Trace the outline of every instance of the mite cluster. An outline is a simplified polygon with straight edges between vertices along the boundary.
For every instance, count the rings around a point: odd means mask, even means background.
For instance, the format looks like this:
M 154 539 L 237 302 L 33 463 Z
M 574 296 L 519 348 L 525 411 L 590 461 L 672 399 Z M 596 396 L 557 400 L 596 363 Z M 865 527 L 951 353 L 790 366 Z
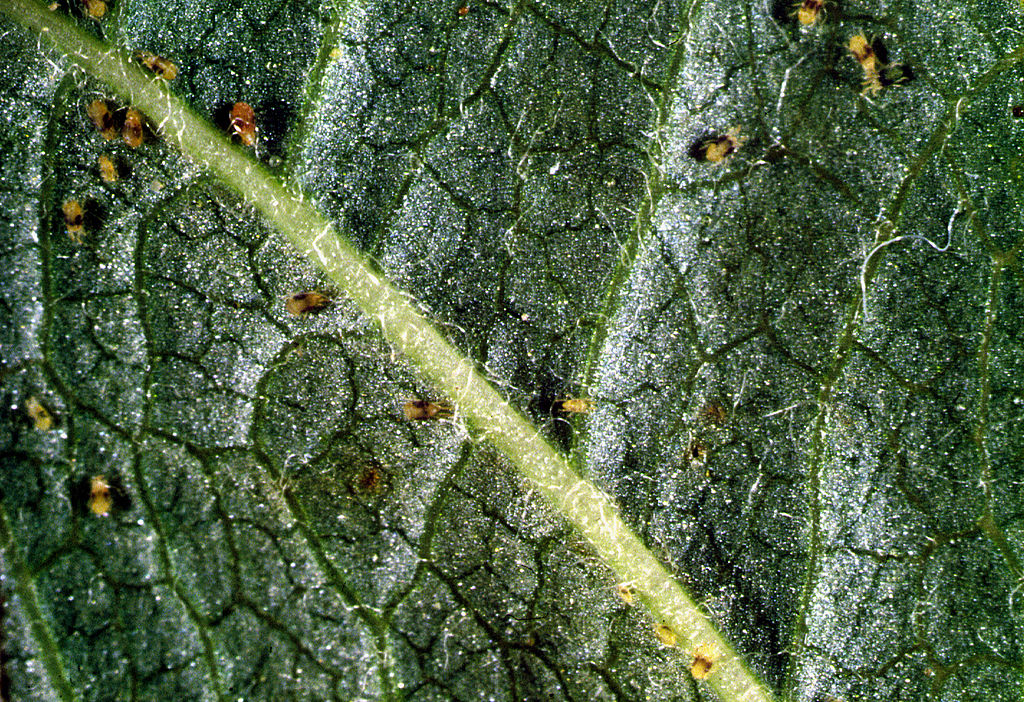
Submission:
M 889 62 L 885 46 L 879 38 L 869 40 L 865 34 L 859 32 L 839 42 L 859 64 L 863 73 L 861 84 L 861 94 L 877 95 L 887 88 L 905 84 L 915 79 L 914 70 L 906 63 Z M 843 21 L 843 14 L 837 0 L 773 0 L 770 11 L 772 18 L 781 25 L 793 24 L 804 30 L 820 29 L 824 24 L 833 25 Z M 688 150 L 689 156 L 700 163 L 715 165 L 724 163 L 739 150 L 745 140 L 739 136 L 740 128 L 735 126 L 727 132 L 707 131 L 692 142 Z M 1024 118 L 1024 105 L 1014 105 L 1011 110 L 1015 118 Z M 821 32 L 831 43 L 839 33 L 831 29 Z
M 120 134 L 124 142 L 134 150 L 142 145 L 151 132 L 148 128 L 141 112 L 134 108 L 119 108 L 104 100 L 98 99 L 92 101 L 86 108 L 87 115 L 105 140 L 110 141 L 116 138 Z

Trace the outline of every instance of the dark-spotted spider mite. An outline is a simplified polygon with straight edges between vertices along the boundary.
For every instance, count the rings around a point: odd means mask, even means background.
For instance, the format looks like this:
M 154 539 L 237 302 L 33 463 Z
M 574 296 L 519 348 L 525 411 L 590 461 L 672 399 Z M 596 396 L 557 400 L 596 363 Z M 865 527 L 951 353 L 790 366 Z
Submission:
M 459 17 L 463 17 L 467 15 L 469 11 L 469 7 L 468 2 L 465 2 L 457 8 L 456 12 Z
M 688 153 L 693 158 L 698 161 L 707 163 L 718 164 L 723 162 L 740 148 L 746 139 L 739 137 L 740 127 L 734 127 L 725 134 L 706 134 L 695 141 L 691 146 Z
M 92 476 L 85 476 L 76 483 L 72 491 L 72 502 L 81 513 L 104 517 L 129 509 L 131 505 L 131 500 L 120 478 L 116 475 L 97 474 Z
M 84 212 L 81 203 L 76 200 L 67 200 L 62 206 L 62 213 L 68 236 L 74 242 L 78 244 L 82 243 L 84 232 Z
M 872 44 L 862 32 L 851 37 L 850 38 L 847 45 L 848 49 L 861 66 L 866 73 L 877 73 L 880 67 L 881 60 Z
M 694 652 L 693 659 L 690 670 L 692 677 L 698 680 L 703 680 L 710 674 L 715 664 L 720 657 L 715 647 L 711 644 L 707 643 L 703 643 L 698 646 Z
M 676 634 L 672 628 L 666 624 L 662 623 L 656 623 L 654 626 L 654 631 L 658 639 L 664 646 L 671 647 L 675 647 L 677 644 L 677 638 Z
M 99 131 L 105 140 L 111 140 L 117 137 L 119 130 L 112 112 L 108 103 L 103 100 L 98 99 L 93 101 L 86 107 L 86 112 L 90 119 Z
M 172 80 L 177 76 L 178 68 L 174 63 L 167 59 L 149 52 L 141 51 L 136 54 L 136 58 L 155 74 L 161 78 L 168 81 Z
M 112 158 L 106 154 L 100 154 L 97 161 L 100 175 L 105 182 L 114 182 L 118 180 L 119 175 L 117 167 Z
M 586 414 L 592 411 L 594 407 L 594 402 L 586 398 L 574 398 L 570 397 L 559 401 L 560 405 L 560 410 L 565 413 L 574 414 Z
M 882 68 L 882 62 L 874 46 L 863 33 L 852 36 L 848 41 L 847 48 L 861 66 L 864 74 L 862 85 L 864 94 L 869 92 L 877 94 L 883 87 L 880 81 L 880 72 Z
M 136 108 L 129 108 L 126 113 L 122 134 L 124 142 L 133 149 L 138 148 L 144 141 L 144 133 L 143 116 Z
M 310 292 L 294 293 L 286 299 L 285 306 L 286 310 L 293 316 L 304 316 L 308 314 L 320 312 L 331 304 L 331 299 L 317 292 Z
M 716 401 L 709 401 L 700 409 L 699 416 L 702 423 L 718 428 L 722 427 L 728 419 L 728 412 L 722 404 Z
M 801 25 L 805 27 L 812 27 L 824 21 L 827 10 L 825 0 L 798 0 L 796 4 L 796 9 L 794 13 Z
M 422 421 L 447 418 L 451 416 L 452 410 L 450 406 L 420 399 L 408 399 L 403 405 L 403 410 L 404 416 L 407 421 Z
M 229 126 L 232 136 L 237 136 L 243 145 L 252 146 L 256 143 L 256 131 L 255 114 L 253 108 L 245 102 L 236 102 L 233 106 L 230 113 L 230 122 Z
M 82 3 L 85 7 L 87 14 L 92 18 L 97 19 L 101 18 L 106 14 L 107 6 L 104 0 L 82 0 Z
M 360 467 L 352 477 L 349 484 L 353 494 L 364 496 L 379 496 L 387 492 L 389 487 L 390 477 L 380 466 L 371 463 Z
M 54 424 L 54 418 L 51 412 L 34 396 L 28 398 L 25 404 L 25 408 L 26 412 L 33 423 L 35 429 L 41 431 L 47 431 L 53 428 Z

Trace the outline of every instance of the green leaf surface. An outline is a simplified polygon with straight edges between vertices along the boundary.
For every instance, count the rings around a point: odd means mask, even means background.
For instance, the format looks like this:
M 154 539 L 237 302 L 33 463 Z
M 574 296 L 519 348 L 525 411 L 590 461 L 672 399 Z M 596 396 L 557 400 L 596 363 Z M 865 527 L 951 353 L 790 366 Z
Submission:
M 1011 0 L 828 3 L 821 24 L 802 29 L 787 2 L 705 0 L 306 2 L 259 0 L 116 0 L 97 21 L 76 1 L 55 10 L 126 54 L 149 50 L 178 64 L 170 89 L 217 129 L 226 131 L 234 102 L 252 104 L 259 128 L 252 177 L 299 187 L 574 465 L 615 498 L 622 515 L 780 698 L 796 700 L 1021 700 L 1022 475 L 1024 471 L 1024 297 L 1021 138 L 1023 8 Z M 0 453 L 0 576 L 3 697 L 18 700 L 719 699 L 691 670 L 694 640 L 667 647 L 655 635 L 646 592 L 624 602 L 609 565 L 512 465 L 517 459 L 393 340 L 280 233 L 261 201 L 240 198 L 237 185 L 170 144 L 183 138 L 155 120 L 141 148 L 103 139 L 85 112 L 92 100 L 126 101 L 5 14 L 0 21 Z M 911 66 L 914 80 L 861 95 L 862 70 L 845 45 L 859 31 L 884 43 L 891 63 Z M 692 145 L 738 128 L 739 150 L 717 165 L 693 159 Z M 315 289 L 334 300 L 326 310 L 297 318 L 285 311 L 286 296 Z M 407 422 L 402 409 L 410 398 L 452 406 L 453 417 Z M 115 504 L 105 517 L 88 508 L 91 478 L 115 483 Z M 85 208 L 82 242 L 68 236 L 61 206 L 74 199 Z M 101 180 L 98 155 L 114 159 L 121 177 Z M 565 413 L 562 400 L 589 398 L 591 412 Z

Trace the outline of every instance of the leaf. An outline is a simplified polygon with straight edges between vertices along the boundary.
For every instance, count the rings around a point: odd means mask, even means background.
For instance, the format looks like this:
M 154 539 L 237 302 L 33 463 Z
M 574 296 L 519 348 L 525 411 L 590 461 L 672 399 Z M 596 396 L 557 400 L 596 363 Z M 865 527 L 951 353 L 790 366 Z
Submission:
M 97 23 L 70 7 L 82 24 L 127 51 L 149 50 L 179 65 L 171 89 L 222 130 L 234 102 L 252 104 L 260 130 L 256 154 L 269 170 L 290 177 L 444 329 L 579 467 L 616 495 L 626 519 L 696 593 L 761 675 L 796 700 L 1018 699 L 1021 395 L 1019 166 L 1008 96 L 1017 88 L 1019 7 L 905 3 L 883 10 L 838 5 L 811 31 L 760 3 L 583 3 L 444 4 L 185 3 L 123 0 Z M 4 647 L 12 699 L 359 699 L 707 698 L 698 666 L 637 606 L 628 605 L 589 548 L 461 417 L 459 403 L 428 386 L 355 308 L 248 205 L 158 137 L 134 150 L 100 136 L 85 112 L 91 100 L 115 98 L 8 22 L 2 55 L 4 263 L 2 348 Z M 892 61 L 911 65 L 916 80 L 860 97 L 861 68 L 844 47 L 855 30 L 881 35 Z M 688 157 L 692 142 L 739 127 L 744 144 L 719 166 Z M 104 517 L 89 509 L 90 477 L 123 481 L 122 506 Z M 406 422 L 401 408 L 410 398 L 454 405 L 454 420 Z M 292 317 L 284 297 L 315 290 L 335 301 L 319 313 Z M 75 198 L 86 208 L 82 244 L 67 237 L 61 205 Z M 98 177 L 97 155 L 109 152 L 126 173 L 112 184 Z M 32 398 L 55 418 L 48 431 L 25 413 Z M 589 398 L 590 413 L 564 413 L 561 399 Z

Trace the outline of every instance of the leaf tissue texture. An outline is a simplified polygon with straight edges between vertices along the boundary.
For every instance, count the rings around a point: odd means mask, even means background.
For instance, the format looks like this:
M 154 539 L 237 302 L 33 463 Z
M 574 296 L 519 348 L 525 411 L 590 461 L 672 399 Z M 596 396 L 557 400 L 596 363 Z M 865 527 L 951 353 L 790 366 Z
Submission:
M 1015 0 L 828 2 L 815 25 L 803 26 L 788 0 L 455 1 L 113 0 L 96 20 L 77 2 L 57 4 L 96 36 L 131 53 L 148 50 L 177 64 L 172 90 L 225 132 L 237 101 L 252 106 L 258 131 L 251 151 L 275 174 L 302 187 L 577 466 L 616 498 L 624 516 L 783 700 L 1019 701 L 1022 687 L 1024 339 L 1022 8 Z M 0 22 L 0 687 L 11 700 L 715 700 L 697 664 L 665 634 L 584 542 L 459 416 L 457 403 L 428 386 L 355 307 L 238 196 L 160 138 L 160 124 L 146 124 L 141 147 L 102 135 L 87 112 L 99 100 L 120 123 L 128 106 L 6 16 Z M 879 53 L 879 91 L 847 45 L 862 32 Z M 285 300 L 312 291 L 330 300 L 321 310 L 295 316 Z M 406 420 L 410 400 L 434 402 L 434 419 Z M 69 222 L 67 202 L 83 208 L 81 228 Z M 115 179 L 101 174 L 100 155 L 113 161 Z

